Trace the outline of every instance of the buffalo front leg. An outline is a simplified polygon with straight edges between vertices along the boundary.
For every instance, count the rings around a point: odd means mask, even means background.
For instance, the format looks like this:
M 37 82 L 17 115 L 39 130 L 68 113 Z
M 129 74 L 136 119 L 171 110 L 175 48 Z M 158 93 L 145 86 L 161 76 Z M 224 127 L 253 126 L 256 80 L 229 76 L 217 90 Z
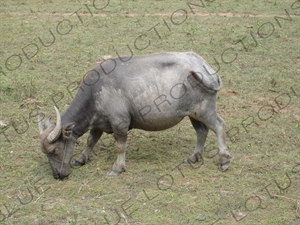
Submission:
M 122 135 L 116 134 L 114 136 L 116 141 L 116 145 L 117 155 L 118 153 L 117 159 L 113 165 L 112 169 L 107 173 L 110 176 L 116 176 L 125 171 L 125 160 L 126 150 L 127 134 L 125 135 L 126 134 Z
M 197 141 L 195 149 L 193 154 L 185 160 L 185 162 L 190 163 L 194 163 L 201 160 L 202 158 L 202 152 L 204 148 L 205 141 L 208 133 L 208 129 L 206 125 L 201 122 L 194 119 L 190 117 L 190 120 L 196 132 L 197 136 Z
M 84 165 L 88 161 L 90 153 L 97 142 L 103 133 L 101 130 L 97 129 L 91 129 L 87 141 L 87 145 L 86 147 L 81 154 L 75 161 L 74 164 L 75 166 L 79 166 Z

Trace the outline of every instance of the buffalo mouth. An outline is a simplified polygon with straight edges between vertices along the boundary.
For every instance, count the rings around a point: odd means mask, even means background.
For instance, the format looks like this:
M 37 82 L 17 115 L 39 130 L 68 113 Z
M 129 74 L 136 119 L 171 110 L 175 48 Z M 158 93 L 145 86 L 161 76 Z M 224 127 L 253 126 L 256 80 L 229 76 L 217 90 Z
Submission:
M 69 176 L 69 172 L 68 174 L 63 174 L 59 173 L 56 169 L 53 169 L 53 175 L 55 179 L 59 180 L 63 180 Z

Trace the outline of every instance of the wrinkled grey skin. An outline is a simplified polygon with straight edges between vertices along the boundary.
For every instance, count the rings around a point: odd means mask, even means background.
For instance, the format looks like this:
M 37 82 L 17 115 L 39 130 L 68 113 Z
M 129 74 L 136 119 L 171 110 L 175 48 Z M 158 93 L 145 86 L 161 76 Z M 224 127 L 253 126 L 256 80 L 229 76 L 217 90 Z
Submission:
M 75 165 L 82 165 L 86 163 L 93 147 L 104 132 L 113 133 L 116 141 L 117 159 L 108 175 L 118 175 L 125 170 L 125 158 L 127 131 L 134 128 L 149 131 L 155 131 L 167 129 L 179 123 L 184 117 L 188 116 L 197 134 L 197 140 L 194 152 L 186 161 L 192 164 L 200 160 L 209 128 L 215 133 L 218 141 L 219 151 L 219 169 L 224 172 L 229 166 L 231 157 L 226 147 L 224 121 L 216 112 L 216 99 L 217 91 L 221 89 L 221 79 L 209 65 L 199 56 L 193 52 L 181 53 L 164 53 L 142 56 L 138 56 L 110 59 L 101 64 L 86 74 L 73 101 L 61 117 L 56 107 L 57 120 L 56 125 L 52 125 L 48 118 L 43 125 L 39 123 L 41 146 L 43 152 L 47 155 L 55 178 L 62 179 L 69 175 L 69 164 L 77 139 L 90 129 L 90 133 L 87 142 L 87 146 L 79 157 L 75 160 Z

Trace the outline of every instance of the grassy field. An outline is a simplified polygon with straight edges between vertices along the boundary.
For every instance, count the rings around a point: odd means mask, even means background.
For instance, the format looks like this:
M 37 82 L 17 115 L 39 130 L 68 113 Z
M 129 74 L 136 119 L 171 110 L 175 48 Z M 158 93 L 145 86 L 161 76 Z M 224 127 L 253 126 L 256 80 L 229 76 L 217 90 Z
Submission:
M 177 1 L 165 0 L 105 1 L 79 0 L 75 1 L 41 0 L 15 1 L 0 1 L 0 171 L 0 224 L 61 224 L 65 225 L 92 224 L 128 224 L 139 225 L 170 224 L 182 225 L 236 224 L 293 225 L 300 224 L 300 104 L 300 32 L 299 28 L 300 1 L 254 0 Z M 219 92 L 217 105 L 219 114 L 226 121 L 227 145 L 234 158 L 228 171 L 222 173 L 217 170 L 216 139 L 213 133 L 209 133 L 202 163 L 191 165 L 180 163 L 193 152 L 196 139 L 195 133 L 187 118 L 170 130 L 158 132 L 131 131 L 127 154 L 127 171 L 117 177 L 107 177 L 106 173 L 111 167 L 116 158 L 113 136 L 105 134 L 96 146 L 90 162 L 79 168 L 72 168 L 70 177 L 63 181 L 54 180 L 46 156 L 41 152 L 34 109 L 38 105 L 44 114 L 54 116 L 54 104 L 62 111 L 67 108 L 76 92 L 76 87 L 87 71 L 92 70 L 105 56 L 129 55 L 131 49 L 134 55 L 171 51 L 193 51 L 201 55 L 217 70 L 223 81 L 223 89 Z M 74 152 L 79 153 L 84 149 L 87 135 L 83 135 Z

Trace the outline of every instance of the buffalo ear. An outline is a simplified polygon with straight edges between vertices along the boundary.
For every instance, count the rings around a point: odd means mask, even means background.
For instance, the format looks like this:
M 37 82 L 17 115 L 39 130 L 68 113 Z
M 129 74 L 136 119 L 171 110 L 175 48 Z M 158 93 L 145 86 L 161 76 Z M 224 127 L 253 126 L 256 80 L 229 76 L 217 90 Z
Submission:
M 49 116 L 45 119 L 44 126 L 46 129 L 51 126 L 51 121 L 50 123 L 51 117 L 52 116 Z
M 63 127 L 62 131 L 63 139 L 67 139 L 68 138 L 72 135 L 72 131 L 75 125 L 75 122 L 72 122 L 67 124 Z

